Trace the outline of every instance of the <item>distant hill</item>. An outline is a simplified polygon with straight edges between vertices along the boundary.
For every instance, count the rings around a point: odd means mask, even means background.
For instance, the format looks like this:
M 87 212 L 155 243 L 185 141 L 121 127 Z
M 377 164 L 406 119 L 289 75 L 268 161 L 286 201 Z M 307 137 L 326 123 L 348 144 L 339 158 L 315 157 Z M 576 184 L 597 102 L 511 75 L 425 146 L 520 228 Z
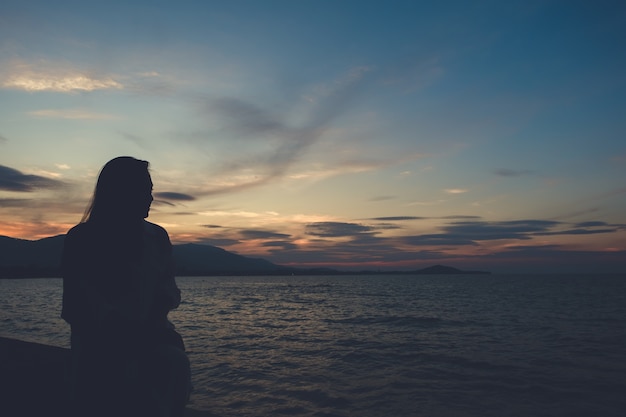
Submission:
M 375 274 L 484 274 L 489 272 L 479 271 L 463 271 L 452 267 L 437 265 L 425 269 L 410 271 L 366 271 L 352 272 L 340 271 L 327 268 L 304 269 L 287 267 L 271 263 L 267 260 L 242 256 L 214 246 L 189 243 L 173 246 L 173 255 L 176 266 L 176 276 L 254 275 L 340 275 Z M 53 277 L 60 277 L 60 262 L 65 235 L 60 235 L 33 241 L 0 236 L 0 278 Z
M 173 256 L 177 268 L 176 273 L 181 276 L 206 275 L 230 275 L 291 274 L 294 269 L 274 264 L 266 260 L 251 258 L 235 254 L 214 246 L 194 244 L 173 245 Z M 60 277 L 60 263 L 65 234 L 33 241 L 0 236 L 0 277 Z
M 214 246 L 189 243 L 190 244 L 173 245 L 173 254 L 174 260 L 177 267 L 177 275 L 182 276 L 217 275 L 234 275 L 285 274 L 291 273 L 294 269 L 274 264 L 266 260 L 247 257 L 229 252 L 223 249 Z
M 0 278 L 9 277 L 38 277 L 47 276 L 52 277 L 59 276 L 59 269 L 61 256 L 65 235 L 59 235 L 34 241 L 13 238 L 5 236 L 0 236 Z

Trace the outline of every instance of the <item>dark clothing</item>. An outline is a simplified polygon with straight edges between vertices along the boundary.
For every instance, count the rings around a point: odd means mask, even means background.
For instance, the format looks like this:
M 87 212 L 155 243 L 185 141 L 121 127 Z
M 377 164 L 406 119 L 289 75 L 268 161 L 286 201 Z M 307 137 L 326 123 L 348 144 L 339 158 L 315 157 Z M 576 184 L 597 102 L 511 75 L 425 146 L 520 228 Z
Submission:
M 73 395 L 78 413 L 89 411 L 86 415 L 102 410 L 103 414 L 122 415 L 126 412 L 139 416 L 144 409 L 147 415 L 164 416 L 176 415 L 174 409 L 182 411 L 186 396 L 177 391 L 178 398 L 168 399 L 172 394 L 163 390 L 171 389 L 166 381 L 175 382 L 175 390 L 189 392 L 189 367 L 182 340 L 167 318 L 168 312 L 180 304 L 180 292 L 174 280 L 170 242 L 166 230 L 152 223 L 142 220 L 131 224 L 104 225 L 91 222 L 78 224 L 67 233 L 63 255 L 63 300 L 62 317 L 71 325 L 73 365 Z M 184 378 L 177 382 L 171 378 Z

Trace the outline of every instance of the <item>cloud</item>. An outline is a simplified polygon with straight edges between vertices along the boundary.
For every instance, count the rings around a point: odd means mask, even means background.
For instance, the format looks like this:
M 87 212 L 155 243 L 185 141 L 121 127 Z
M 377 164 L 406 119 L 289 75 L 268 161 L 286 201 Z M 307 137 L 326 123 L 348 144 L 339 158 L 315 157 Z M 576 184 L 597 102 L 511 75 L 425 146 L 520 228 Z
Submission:
M 594 207 L 590 208 L 586 208 L 578 211 L 567 213 L 563 215 L 554 218 L 561 220 L 569 219 L 569 218 L 581 216 L 599 212 L 601 208 L 597 207 Z M 585 226 L 580 226 L 583 227 Z
M 288 234 L 286 234 L 269 231 L 263 230 L 242 230 L 240 233 L 244 239 L 269 239 L 284 238 L 288 238 L 291 236 Z
M 397 230 L 402 228 L 402 227 L 395 224 L 389 223 L 378 223 L 380 224 L 375 224 L 374 227 L 377 230 Z
M 477 244 L 474 240 L 457 236 L 444 234 L 425 234 L 427 235 L 407 236 L 401 238 L 401 242 L 414 246 L 476 246 Z
M 441 199 L 443 200 L 423 201 L 418 201 L 412 202 L 407 205 L 411 206 L 428 206 L 439 205 L 446 202 L 448 200 L 445 200 Z
M 296 158 L 322 134 L 320 127 L 309 127 L 295 128 L 289 127 L 283 122 L 272 116 L 266 111 L 252 104 L 236 98 L 219 98 L 210 104 L 209 108 L 220 120 L 227 120 L 227 124 L 222 129 L 225 133 L 239 139 L 252 139 L 257 142 L 270 136 L 272 140 L 263 143 L 263 149 L 250 146 L 238 150 L 243 153 L 248 152 L 242 156 L 237 156 L 222 164 L 222 171 L 229 172 L 245 169 L 252 169 L 260 174 L 255 180 L 249 181 L 247 185 L 258 185 L 283 174 Z
M 309 235 L 324 237 L 343 237 L 359 235 L 359 234 L 372 232 L 374 230 L 372 227 L 354 223 L 332 222 L 319 222 L 306 225 L 305 233 Z
M 296 250 L 285 248 L 272 251 L 272 261 L 293 266 L 330 267 L 365 269 L 392 268 L 403 265 L 414 265 L 416 261 L 423 260 L 441 259 L 447 257 L 443 252 L 431 250 L 405 250 L 397 248 L 393 240 L 377 237 L 365 232 L 347 241 L 335 241 L 331 243 L 327 240 L 313 240 L 303 247 L 298 246 Z
M 89 111 L 78 109 L 68 109 L 62 110 L 47 109 L 43 110 L 39 110 L 30 112 L 28 114 L 35 117 L 64 119 L 77 120 L 109 120 L 118 118 L 118 117 L 110 114 L 89 112 Z
M 161 206 L 176 207 L 176 205 L 170 202 L 163 200 L 155 200 L 152 202 L 152 206 Z
M 532 174 L 533 172 L 534 171 L 526 170 L 514 170 L 505 168 L 501 168 L 499 169 L 495 169 L 493 172 L 495 175 L 507 177 L 514 177 Z
M 369 220 L 384 221 L 395 221 L 414 220 L 419 220 L 428 219 L 427 217 L 409 216 L 389 216 L 387 217 L 378 217 L 372 218 Z
M 122 131 L 116 132 L 121 135 L 123 139 L 131 142 L 139 147 L 143 149 L 150 150 L 154 148 L 152 140 L 150 141 L 143 137 Z
M 5 137 L 1 135 L 0 136 L 0 144 L 8 142 L 8 139 Z
M 558 267 L 557 263 L 549 257 L 550 253 L 559 255 L 559 259 L 575 256 L 575 253 L 555 245 L 543 245 L 541 249 L 534 249 L 533 239 L 549 235 L 559 235 L 607 233 L 617 230 L 620 226 L 598 221 L 582 222 L 576 225 L 560 221 L 529 219 L 505 221 L 479 221 L 480 217 L 467 215 L 454 215 L 437 217 L 401 216 L 388 216 L 366 219 L 370 221 L 387 221 L 391 223 L 366 223 L 327 221 L 314 221 L 302 222 L 305 236 L 289 234 L 267 229 L 227 229 L 217 226 L 210 227 L 212 236 L 206 242 L 214 245 L 230 247 L 236 250 L 253 251 L 254 255 L 262 255 L 272 262 L 303 267 L 337 267 L 343 269 L 411 269 L 428 266 L 427 262 L 435 260 L 449 264 L 460 264 L 470 266 L 474 269 L 490 270 L 496 267 L 506 271 L 525 267 L 523 259 L 531 259 L 535 255 L 540 261 L 537 268 Z M 410 221 L 423 219 L 443 219 L 444 223 L 440 228 L 441 232 L 418 235 L 385 236 L 384 231 L 389 228 L 399 229 L 394 222 Z M 494 248 L 485 242 L 498 240 L 527 242 L 525 251 L 520 245 Z M 589 252 L 589 256 L 603 256 Z
M 413 154 L 401 159 L 395 158 L 390 158 L 350 160 L 344 160 L 339 162 L 335 162 L 335 166 L 328 166 L 328 164 L 323 162 L 316 162 L 314 169 L 302 170 L 288 174 L 287 178 L 295 180 L 302 180 L 317 181 L 340 175 L 361 173 L 374 171 L 382 169 L 402 163 L 409 162 L 421 157 L 421 154 Z M 385 197 L 384 196 L 371 198 L 367 201 L 382 201 L 386 199 L 398 198 L 393 196 Z
M 229 121 L 224 128 L 226 130 L 233 130 L 237 133 L 247 135 L 251 135 L 256 138 L 260 135 L 267 133 L 281 133 L 287 128 L 267 111 L 253 104 L 237 98 L 229 97 L 223 97 L 214 100 L 208 103 L 208 109 L 213 112 L 217 113 L 224 120 Z
M 123 85 L 111 76 L 104 76 L 88 71 L 77 69 L 66 63 L 52 62 L 43 60 L 31 63 L 14 60 L 0 70 L 0 87 L 7 89 L 13 89 L 31 92 L 43 92 L 41 91 L 68 93 L 81 92 L 88 92 L 97 90 L 122 89 Z
M 197 199 L 194 196 L 187 194 L 176 192 L 171 192 L 165 191 L 167 192 L 158 192 L 154 193 L 154 197 L 168 201 L 172 200 L 177 201 L 193 201 Z
M 160 77 L 161 75 L 161 74 L 155 71 L 149 71 L 145 72 L 141 72 L 136 74 L 141 77 L 151 78 L 156 77 Z
M 0 190 L 20 192 L 31 192 L 40 189 L 53 189 L 58 188 L 64 185 L 64 183 L 60 181 L 36 175 L 23 174 L 19 171 L 12 168 L 0 165 Z
M 236 245 L 242 242 L 238 240 L 229 238 L 215 237 L 206 237 L 208 238 L 203 238 L 196 241 L 193 243 L 210 245 L 222 248 L 223 247 L 227 247 Z
M 581 222 L 576 224 L 575 227 L 579 228 L 594 227 L 598 227 L 609 226 L 606 222 L 600 221 L 589 221 L 585 222 Z
M 316 126 L 328 124 L 332 120 L 345 111 L 350 103 L 362 90 L 366 76 L 371 70 L 369 67 L 363 66 L 353 68 L 328 85 L 318 89 L 319 93 L 317 98 L 313 99 L 317 106 L 312 116 L 311 124 Z
M 535 236 L 583 235 L 614 233 L 621 229 L 623 225 L 611 225 L 604 222 L 593 221 L 580 223 L 574 228 L 566 228 L 567 224 L 561 222 L 549 220 L 517 220 L 513 221 L 487 222 L 482 221 L 468 222 L 456 222 L 443 226 L 442 229 L 445 233 L 440 235 L 428 235 L 449 239 L 469 239 L 473 241 L 499 240 L 503 239 L 528 240 Z
M 236 148 L 237 154 L 227 157 L 212 176 L 216 178 L 223 176 L 231 178 L 238 172 L 253 173 L 238 182 L 225 185 L 207 185 L 202 195 L 212 195 L 239 191 L 263 185 L 283 177 L 295 162 L 299 161 L 306 151 L 322 137 L 332 122 L 344 113 L 364 82 L 364 76 L 367 70 L 363 68 L 354 68 L 334 82 L 320 89 L 312 103 L 307 104 L 304 110 L 305 115 L 299 123 L 290 123 L 288 116 L 269 110 L 248 100 L 235 97 L 224 97 L 200 100 L 203 116 L 212 123 L 211 128 L 218 129 L 217 134 L 223 137 L 228 137 L 230 143 L 234 140 L 247 140 L 246 145 Z M 192 142 L 201 146 L 215 143 L 196 138 Z M 293 104 L 286 113 L 292 113 Z
M 488 222 L 474 221 L 476 222 L 454 222 L 442 228 L 448 236 L 460 237 L 478 241 L 485 240 L 514 239 L 530 239 L 533 234 L 541 232 L 547 232 L 551 228 L 560 224 L 559 222 L 547 220 L 516 220 L 514 221 Z
M 264 247 L 273 248 L 269 251 L 273 252 L 278 251 L 283 251 L 294 250 L 298 249 L 298 246 L 290 242 L 286 241 L 266 241 L 260 245 Z
M 443 191 L 449 194 L 460 194 L 468 192 L 468 190 L 466 189 L 455 188 L 453 189 L 446 189 Z
M 397 198 L 398 197 L 392 196 L 382 195 L 384 196 L 379 196 L 370 198 L 369 201 L 377 202 L 380 201 L 385 201 Z
M 248 249 L 252 248 L 277 247 L 294 249 L 298 246 L 291 242 L 292 236 L 289 234 L 263 229 L 250 229 L 226 228 L 222 226 L 213 224 L 207 224 L 201 226 L 211 230 L 211 235 L 206 237 L 201 237 L 195 240 L 196 243 L 204 243 L 221 247 L 234 247 L 235 250 L 239 249 L 239 245 L 245 245 Z M 252 241 L 256 241 L 252 244 L 248 244 Z
M 607 229 L 597 229 L 593 230 L 587 229 L 583 229 L 577 228 L 579 229 L 571 229 L 558 231 L 546 232 L 538 232 L 533 235 L 540 236 L 567 235 L 583 235 L 596 234 L 613 233 L 619 230 L 615 228 Z
M 372 218 L 369 220 L 386 221 L 394 221 L 415 220 L 438 219 L 480 219 L 480 216 L 464 215 L 450 215 L 452 216 L 434 217 L 407 216 L 398 216 L 378 217 Z
M 3 208 L 12 207 L 26 207 L 30 205 L 33 201 L 34 200 L 28 199 L 20 199 L 4 198 L 0 198 L 0 207 L 5 207 Z

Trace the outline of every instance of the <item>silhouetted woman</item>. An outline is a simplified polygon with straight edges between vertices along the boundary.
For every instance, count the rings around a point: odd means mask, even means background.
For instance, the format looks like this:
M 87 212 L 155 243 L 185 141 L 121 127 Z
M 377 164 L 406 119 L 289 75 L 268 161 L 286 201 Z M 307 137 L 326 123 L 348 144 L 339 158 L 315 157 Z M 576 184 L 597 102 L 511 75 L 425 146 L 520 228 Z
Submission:
M 62 317 L 71 325 L 72 373 L 72 400 L 74 413 L 81 416 L 105 415 L 110 416 L 181 416 L 189 394 L 190 369 L 182 340 L 167 317 L 169 311 L 180 304 L 180 292 L 174 280 L 169 237 L 163 228 L 146 221 L 152 201 L 152 185 L 148 162 L 129 157 L 118 157 L 108 162 L 101 170 L 92 200 L 81 222 L 70 230 L 66 237 L 63 256 L 63 302 Z

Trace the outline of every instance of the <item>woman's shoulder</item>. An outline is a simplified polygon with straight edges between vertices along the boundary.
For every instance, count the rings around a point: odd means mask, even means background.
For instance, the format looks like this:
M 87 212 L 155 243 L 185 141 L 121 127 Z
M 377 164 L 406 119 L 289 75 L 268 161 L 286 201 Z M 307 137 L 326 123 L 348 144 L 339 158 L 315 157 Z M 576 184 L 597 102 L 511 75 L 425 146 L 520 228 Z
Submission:
M 144 236 L 148 237 L 148 239 L 155 243 L 159 250 L 167 254 L 171 253 L 172 247 L 167 231 L 162 227 L 156 224 L 144 220 Z
M 79 223 L 70 229 L 66 234 L 64 241 L 64 250 L 72 252 L 75 251 L 85 251 L 87 247 L 93 247 L 94 243 L 97 239 L 93 232 L 93 228 L 87 223 Z
M 169 241 L 169 237 L 167 232 L 163 227 L 151 222 L 144 220 L 144 231 L 156 237 L 161 238 L 167 238 Z
M 75 239 L 83 237 L 88 234 L 90 233 L 90 229 L 91 229 L 88 223 L 79 223 L 71 228 L 67 233 L 66 235 L 66 239 L 70 238 L 71 239 Z

